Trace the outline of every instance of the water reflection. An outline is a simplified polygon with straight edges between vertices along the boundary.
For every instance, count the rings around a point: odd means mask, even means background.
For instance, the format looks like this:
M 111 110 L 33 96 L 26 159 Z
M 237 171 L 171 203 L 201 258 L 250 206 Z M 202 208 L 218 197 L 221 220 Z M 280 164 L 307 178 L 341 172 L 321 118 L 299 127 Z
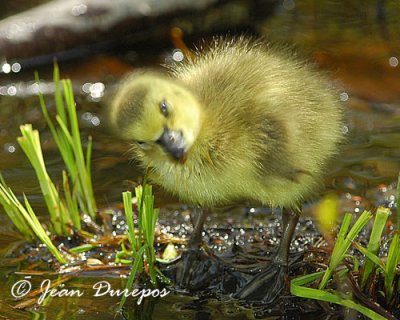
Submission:
M 1 68 L 2 72 L 7 74 L 10 73 L 11 69 L 11 65 L 7 63 L 6 63 L 4 64 L 3 64 Z
M 71 12 L 73 16 L 78 16 L 83 15 L 87 13 L 87 9 L 88 9 L 86 4 L 79 4 L 72 7 Z
M 346 101 L 349 99 L 348 93 L 346 92 L 341 92 L 339 96 L 341 101 L 345 102 Z
M 9 143 L 5 143 L 3 147 L 6 152 L 10 153 L 14 153 L 16 151 L 16 147 L 15 144 Z
M 389 65 L 392 67 L 397 67 L 399 63 L 399 61 L 397 57 L 390 57 L 389 60 Z
M 10 64 L 6 62 L 1 67 L 1 72 L 7 74 L 9 74 L 12 70 L 12 72 L 17 73 L 21 71 L 21 64 L 17 62 L 16 62 L 11 65 Z

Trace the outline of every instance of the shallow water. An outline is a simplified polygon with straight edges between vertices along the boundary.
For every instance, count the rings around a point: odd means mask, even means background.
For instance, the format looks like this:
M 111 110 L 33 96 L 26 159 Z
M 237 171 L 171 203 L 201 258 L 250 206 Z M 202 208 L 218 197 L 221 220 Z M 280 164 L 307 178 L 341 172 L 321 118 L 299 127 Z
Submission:
M 391 14 L 397 10 L 389 0 L 390 11 L 388 22 L 391 38 L 383 38 L 379 24 L 367 14 L 364 19 L 356 14 L 357 8 L 350 9 L 333 7 L 322 0 L 320 7 L 284 0 L 275 17 L 260 26 L 263 33 L 272 38 L 294 43 L 315 59 L 322 69 L 329 70 L 332 81 L 339 90 L 338 94 L 346 109 L 347 122 L 344 128 L 348 141 L 337 161 L 331 169 L 326 180 L 327 188 L 340 194 L 340 211 L 359 213 L 364 209 L 381 205 L 394 206 L 396 181 L 400 168 L 400 67 L 398 63 L 400 56 L 399 43 L 393 40 L 397 33 Z M 102 111 L 107 104 L 107 96 L 118 79 L 125 73 L 145 65 L 155 65 L 168 61 L 173 55 L 172 48 L 142 55 L 132 52 L 96 56 L 60 65 L 62 74 L 73 78 L 83 137 L 93 135 L 93 175 L 95 192 L 100 207 L 112 206 L 121 200 L 121 192 L 125 190 L 141 175 L 127 155 L 128 145 L 110 136 L 105 127 Z M 62 165 L 41 115 L 31 69 L 0 75 L 0 169 L 9 185 L 17 195 L 26 194 L 36 210 L 46 216 L 35 175 L 16 142 L 20 124 L 29 122 L 39 129 L 49 173 L 59 182 Z M 119 297 L 93 297 L 92 284 L 105 279 L 116 289 L 123 288 L 125 280 L 115 275 L 78 276 L 65 285 L 72 289 L 81 289 L 86 293 L 80 298 L 53 298 L 44 306 L 18 310 L 12 307 L 17 303 L 11 295 L 11 286 L 25 276 L 13 274 L 17 271 L 29 269 L 29 263 L 14 260 L 18 255 L 12 251 L 22 243 L 5 216 L 0 210 L 0 285 L 0 315 L 10 319 L 29 319 L 33 318 L 110 319 L 114 316 Z M 248 308 L 227 298 L 207 296 L 199 297 L 173 294 L 135 307 L 135 301 L 129 301 L 125 318 L 152 319 L 235 319 L 274 319 L 267 309 Z M 207 222 L 207 241 L 216 252 L 226 252 L 236 240 L 241 244 L 260 239 L 273 246 L 279 237 L 279 222 L 269 210 L 240 207 L 226 212 L 212 214 Z M 156 203 L 161 207 L 160 226 L 166 232 L 182 236 L 191 231 L 186 208 L 156 188 Z M 297 237 L 291 250 L 302 250 L 315 243 L 319 236 L 317 226 L 308 218 L 314 215 L 317 200 L 305 205 L 305 217 L 297 228 Z M 317 314 L 300 316 L 298 300 L 290 304 L 290 297 L 281 308 L 286 314 L 285 319 L 326 319 L 329 313 L 324 314 L 316 306 Z M 42 80 L 42 90 L 51 92 L 51 65 L 39 69 Z M 44 276 L 35 276 L 31 279 L 33 288 L 39 287 Z M 368 31 L 370 36 L 367 41 L 364 35 Z

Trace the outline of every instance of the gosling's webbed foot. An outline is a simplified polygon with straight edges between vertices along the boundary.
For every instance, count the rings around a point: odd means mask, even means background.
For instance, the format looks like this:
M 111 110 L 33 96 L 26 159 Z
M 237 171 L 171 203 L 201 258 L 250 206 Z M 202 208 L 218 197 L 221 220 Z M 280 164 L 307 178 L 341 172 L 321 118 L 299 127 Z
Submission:
M 175 283 L 178 289 L 193 290 L 198 290 L 207 287 L 216 277 L 220 276 L 222 266 L 219 262 L 207 255 L 199 249 L 189 249 L 182 254 L 181 260 L 177 263 L 176 268 Z
M 200 249 L 188 249 L 182 253 L 181 260 L 178 262 L 176 272 L 176 283 L 177 287 L 182 288 L 188 288 L 193 275 L 196 268 L 196 262 L 200 260 L 200 253 L 201 255 Z
M 262 271 L 236 293 L 233 297 L 240 299 L 253 302 L 261 302 L 265 304 L 269 304 L 276 300 L 279 296 L 285 286 L 285 281 L 287 273 L 288 267 L 284 265 L 279 265 L 276 263 L 272 263 L 266 270 Z

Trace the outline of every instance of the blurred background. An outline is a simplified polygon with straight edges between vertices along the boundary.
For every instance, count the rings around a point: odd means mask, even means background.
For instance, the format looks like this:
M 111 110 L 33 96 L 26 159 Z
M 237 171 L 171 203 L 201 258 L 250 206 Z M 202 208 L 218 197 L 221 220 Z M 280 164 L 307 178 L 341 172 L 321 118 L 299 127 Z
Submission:
M 356 212 L 383 204 L 394 208 L 396 183 L 400 167 L 400 5 L 399 0 L 355 0 L 343 1 L 321 0 L 198 0 L 194 1 L 180 0 L 79 0 L 31 1 L 3 1 L 0 18 L 0 171 L 18 196 L 25 192 L 37 210 L 45 212 L 36 177 L 16 140 L 21 124 L 30 123 L 40 131 L 46 161 L 51 175 L 57 181 L 61 180 L 62 162 L 41 113 L 37 94 L 39 89 L 45 94 L 48 105 L 54 110 L 52 77 L 53 61 L 57 60 L 63 77 L 72 78 L 83 137 L 93 135 L 93 171 L 94 187 L 100 208 L 120 201 L 121 195 L 140 175 L 127 152 L 129 145 L 109 135 L 102 110 L 107 107 L 109 97 L 121 77 L 129 72 L 146 67 L 155 68 L 184 60 L 187 52 L 218 35 L 234 35 L 244 34 L 291 46 L 294 53 L 316 63 L 328 76 L 346 110 L 346 125 L 342 128 L 348 139 L 338 160 L 332 168 L 326 180 L 327 190 L 333 190 L 340 199 L 340 211 Z M 156 200 L 161 207 L 175 201 L 156 189 Z M 6 235 L 12 228 L 0 207 L 1 231 Z M 35 69 L 40 73 L 41 87 L 33 82 Z M 0 237 L 0 249 L 5 242 L 9 235 Z

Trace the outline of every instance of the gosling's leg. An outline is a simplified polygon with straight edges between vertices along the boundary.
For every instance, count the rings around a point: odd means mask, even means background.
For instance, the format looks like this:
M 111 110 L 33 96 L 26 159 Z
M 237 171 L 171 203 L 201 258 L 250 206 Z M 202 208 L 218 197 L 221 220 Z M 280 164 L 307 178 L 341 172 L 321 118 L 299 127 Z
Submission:
M 274 262 L 275 263 L 288 266 L 288 262 L 290 246 L 292 240 L 294 235 L 295 229 L 297 225 L 301 212 L 297 212 L 289 210 L 283 209 L 282 214 L 282 222 L 283 234 L 280 243 L 278 251 L 275 257 Z
M 283 209 L 282 218 L 283 232 L 278 251 L 271 265 L 267 267 L 267 269 L 261 272 L 256 276 L 239 291 L 235 295 L 236 298 L 252 301 L 261 301 L 267 304 L 271 303 L 279 296 L 285 285 L 285 280 L 288 268 L 289 252 L 290 246 L 299 217 L 299 213 Z
M 183 288 L 187 288 L 192 277 L 195 261 L 199 260 L 200 253 L 200 249 L 202 242 L 202 234 L 205 221 L 207 217 L 207 211 L 198 208 L 193 211 L 197 213 L 196 214 L 193 233 L 192 233 L 188 242 L 186 250 L 183 252 L 181 260 L 177 267 L 176 276 L 176 282 L 177 286 Z

